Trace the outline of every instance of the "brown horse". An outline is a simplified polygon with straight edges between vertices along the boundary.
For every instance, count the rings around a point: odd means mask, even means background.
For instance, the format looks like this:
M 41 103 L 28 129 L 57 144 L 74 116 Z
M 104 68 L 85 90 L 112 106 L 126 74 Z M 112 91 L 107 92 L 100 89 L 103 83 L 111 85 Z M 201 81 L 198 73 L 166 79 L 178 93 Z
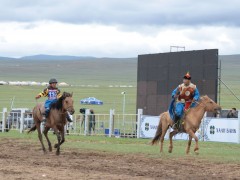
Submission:
M 52 151 L 52 146 L 47 134 L 50 128 L 52 128 L 57 136 L 58 143 L 53 147 L 57 148 L 56 154 L 59 155 L 60 153 L 60 145 L 65 141 L 64 132 L 64 127 L 66 123 L 66 116 L 68 111 L 71 115 L 72 114 L 76 111 L 74 111 L 73 103 L 72 94 L 64 92 L 62 96 L 54 103 L 51 106 L 49 116 L 46 121 L 45 128 L 43 132 L 47 140 L 49 148 L 49 151 Z M 41 123 L 43 120 L 44 105 L 43 103 L 39 103 L 34 107 L 33 112 L 33 116 L 35 124 L 28 132 L 28 133 L 33 131 L 37 129 L 38 133 L 38 136 L 43 150 L 46 154 L 46 150 L 42 140 L 42 134 L 40 128 Z
M 198 138 L 195 134 L 195 133 L 199 128 L 202 119 L 205 113 L 205 112 L 209 112 L 220 113 L 221 107 L 217 104 L 211 99 L 207 96 L 202 96 L 199 102 L 196 103 L 199 104 L 195 107 L 190 109 L 184 116 L 182 120 L 182 124 L 180 129 L 175 129 L 169 134 L 170 143 L 168 151 L 170 153 L 172 152 L 173 146 L 172 140 L 173 136 L 179 133 L 184 133 L 182 132 L 189 134 L 188 146 L 187 146 L 186 150 L 186 154 L 189 154 L 192 138 L 194 138 L 196 143 L 195 146 L 194 151 L 197 155 L 199 149 L 198 142 Z M 171 119 L 169 113 L 170 112 L 165 112 L 160 115 L 160 120 L 155 136 L 152 141 L 152 145 L 159 141 L 159 139 L 161 143 L 160 146 L 160 152 L 163 152 L 163 145 L 164 137 L 169 127 L 173 125 L 174 123 Z

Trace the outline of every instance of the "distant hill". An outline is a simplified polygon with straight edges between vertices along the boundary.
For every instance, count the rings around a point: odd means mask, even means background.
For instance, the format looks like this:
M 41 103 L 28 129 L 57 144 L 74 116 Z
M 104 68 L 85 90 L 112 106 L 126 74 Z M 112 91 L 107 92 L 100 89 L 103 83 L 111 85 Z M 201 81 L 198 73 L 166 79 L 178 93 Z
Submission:
M 93 59 L 96 57 L 84 56 L 77 56 L 61 55 L 51 55 L 39 54 L 41 55 L 25 56 L 18 59 L 27 60 L 76 60 L 89 59 Z
M 219 55 L 219 60 L 224 61 L 240 61 L 240 54 L 235 54 L 237 55 Z
M 19 58 L 5 57 L 1 57 L 0 55 L 0 60 L 80 60 L 93 59 L 97 59 L 114 60 L 122 60 L 137 59 L 137 57 L 129 58 L 115 58 L 107 57 L 99 58 L 91 56 L 79 56 L 61 55 L 56 55 L 38 54 L 40 55 L 24 56 Z M 240 54 L 237 54 L 233 55 L 219 55 L 219 59 L 222 61 L 240 61 Z
M 1 57 L 0 55 L 0 60 L 16 60 L 16 58 L 5 57 Z

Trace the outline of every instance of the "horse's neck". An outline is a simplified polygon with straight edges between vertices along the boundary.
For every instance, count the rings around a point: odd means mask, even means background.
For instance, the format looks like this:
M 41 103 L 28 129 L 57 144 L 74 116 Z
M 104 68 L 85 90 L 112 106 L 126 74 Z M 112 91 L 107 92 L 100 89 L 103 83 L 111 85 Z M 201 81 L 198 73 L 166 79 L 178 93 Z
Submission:
M 58 109 L 54 109 L 55 113 L 54 114 L 54 119 L 62 119 L 66 118 L 66 111 L 61 110 L 63 109 L 56 110 Z
M 206 111 L 204 107 L 200 104 L 197 104 L 199 105 L 194 108 L 192 108 L 192 112 L 196 118 L 197 119 L 200 121 L 201 121 Z

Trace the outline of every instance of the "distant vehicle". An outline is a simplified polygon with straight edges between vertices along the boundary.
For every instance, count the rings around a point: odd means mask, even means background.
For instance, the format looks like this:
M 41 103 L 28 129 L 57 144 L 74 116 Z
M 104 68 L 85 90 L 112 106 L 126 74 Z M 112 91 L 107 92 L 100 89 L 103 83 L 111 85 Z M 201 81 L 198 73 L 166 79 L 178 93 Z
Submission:
M 93 105 L 103 105 L 103 101 L 99 100 L 94 97 L 90 97 L 80 100 L 81 105 L 82 104 Z
M 34 123 L 33 117 L 32 115 L 32 111 L 26 108 L 15 108 L 11 110 L 7 118 L 6 127 L 7 125 L 8 129 L 12 128 L 17 129 L 21 128 L 20 127 L 21 114 L 23 113 L 24 115 L 24 129 L 29 128 L 31 128 Z

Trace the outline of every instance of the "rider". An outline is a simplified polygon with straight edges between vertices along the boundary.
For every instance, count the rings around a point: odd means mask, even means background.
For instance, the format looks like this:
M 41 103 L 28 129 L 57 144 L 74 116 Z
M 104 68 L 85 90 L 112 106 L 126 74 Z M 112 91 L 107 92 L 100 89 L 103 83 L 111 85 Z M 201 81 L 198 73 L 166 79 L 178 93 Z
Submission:
M 172 99 L 173 97 L 176 101 L 176 104 L 174 114 L 175 114 L 174 119 L 175 124 L 182 118 L 183 114 L 183 112 L 187 111 L 190 107 L 194 107 L 196 104 L 195 102 L 199 100 L 200 97 L 199 92 L 196 86 L 192 83 L 191 82 L 191 77 L 188 71 L 185 76 L 183 78 L 183 83 L 178 86 L 172 93 Z
M 61 97 L 62 96 L 59 89 L 56 87 L 58 82 L 57 81 L 55 78 L 53 78 L 49 80 L 49 86 L 43 90 L 44 91 L 40 93 L 34 98 L 38 99 L 43 96 L 45 97 L 48 96 L 48 98 L 45 102 L 45 117 L 48 118 L 50 110 L 51 104 L 57 101 L 57 99 Z M 68 113 L 67 113 L 66 117 L 69 122 L 73 122 L 72 121 Z

